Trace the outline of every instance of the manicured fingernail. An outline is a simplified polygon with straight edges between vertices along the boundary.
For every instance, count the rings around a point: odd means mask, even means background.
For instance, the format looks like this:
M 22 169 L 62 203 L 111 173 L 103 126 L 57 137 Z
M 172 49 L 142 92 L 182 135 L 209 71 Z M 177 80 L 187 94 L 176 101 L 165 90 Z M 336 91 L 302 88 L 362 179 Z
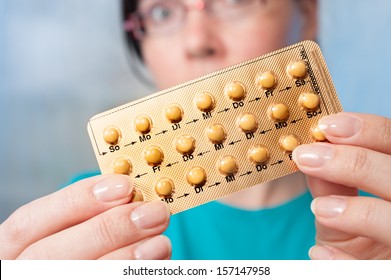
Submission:
M 320 167 L 333 158 L 334 154 L 334 150 L 331 145 L 319 143 L 314 144 L 310 144 L 298 146 L 292 153 L 292 158 L 296 163 L 296 164 L 308 167 L 314 167 L 312 168 Z
M 309 257 L 313 260 L 332 260 L 333 258 L 334 253 L 329 249 L 328 248 L 323 246 L 316 245 L 309 249 Z
M 354 116 L 342 113 L 338 114 L 322 117 L 319 121 L 319 127 L 326 135 L 343 138 L 348 138 L 353 136 L 357 134 L 361 130 L 362 126 L 362 120 Z
M 134 258 L 137 260 L 162 260 L 169 259 L 171 255 L 171 242 L 167 237 L 163 236 L 156 236 L 143 242 L 137 246 L 134 252 Z
M 142 204 L 136 208 L 132 211 L 131 218 L 138 228 L 143 229 L 149 229 L 160 225 L 168 221 L 170 214 L 169 208 L 166 203 L 159 201 L 155 201 L 151 202 Z
M 340 197 L 334 197 L 330 196 L 328 197 L 319 197 L 313 200 L 311 204 L 311 209 L 313 213 L 317 216 L 325 218 L 331 218 L 335 217 L 339 215 L 345 210 L 346 206 L 346 201 L 344 198 Z
M 93 188 L 93 194 L 96 199 L 103 202 L 110 202 L 122 199 L 130 196 L 132 187 L 131 182 L 129 176 L 121 175 L 114 175 L 97 183 Z

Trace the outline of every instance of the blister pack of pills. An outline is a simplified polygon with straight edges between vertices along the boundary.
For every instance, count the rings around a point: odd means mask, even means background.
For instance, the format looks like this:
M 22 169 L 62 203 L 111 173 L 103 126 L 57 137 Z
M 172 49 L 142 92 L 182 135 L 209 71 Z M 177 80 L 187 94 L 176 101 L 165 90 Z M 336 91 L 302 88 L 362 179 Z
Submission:
M 153 94 L 97 115 L 89 120 L 88 130 L 102 174 L 118 173 L 132 176 L 137 191 L 135 199 L 147 201 L 162 200 L 169 204 L 172 213 L 174 214 L 249 187 L 287 175 L 298 170 L 290 153 L 300 144 L 326 140 L 324 136 L 317 126 L 318 120 L 323 116 L 343 111 L 338 98 L 319 46 L 311 41 L 305 41 Z

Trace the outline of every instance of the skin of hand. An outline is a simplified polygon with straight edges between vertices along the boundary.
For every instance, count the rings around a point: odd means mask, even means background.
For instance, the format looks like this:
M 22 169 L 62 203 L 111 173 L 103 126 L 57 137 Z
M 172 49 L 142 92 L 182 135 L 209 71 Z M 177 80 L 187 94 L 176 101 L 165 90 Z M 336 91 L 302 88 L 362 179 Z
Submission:
M 391 176 L 391 119 L 373 115 L 349 113 L 340 113 L 324 117 L 319 121 L 320 127 L 330 143 L 315 143 L 300 146 L 293 151 L 293 158 L 299 169 L 307 175 L 307 179 L 311 192 L 314 197 L 311 208 L 315 215 L 317 234 L 316 239 L 317 245 L 311 248 L 309 254 L 312 259 L 391 259 L 391 190 L 390 186 Z M 375 196 L 371 197 L 357 196 L 359 189 Z
M 160 235 L 168 226 L 170 215 L 169 209 L 164 202 L 131 202 L 134 195 L 132 182 L 130 177 L 122 175 L 100 175 L 77 182 L 48 196 L 43 197 L 23 206 L 17 210 L 5 221 L 0 226 L 0 259 L 171 259 L 171 243 L 167 237 Z

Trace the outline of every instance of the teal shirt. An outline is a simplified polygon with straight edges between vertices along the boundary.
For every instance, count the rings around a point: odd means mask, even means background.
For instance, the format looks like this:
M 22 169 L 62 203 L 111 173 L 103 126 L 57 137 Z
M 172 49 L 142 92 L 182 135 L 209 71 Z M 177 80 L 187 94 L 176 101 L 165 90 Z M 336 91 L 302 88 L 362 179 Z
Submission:
M 314 217 L 310 209 L 312 198 L 308 191 L 279 206 L 252 211 L 235 208 L 216 201 L 211 202 L 177 214 L 172 216 L 169 227 L 164 234 L 170 238 L 173 248 L 172 259 L 286 259 L 308 259 L 308 249 L 315 244 L 315 234 Z M 99 173 L 94 172 L 75 177 L 73 182 Z
M 169 227 L 165 233 L 170 238 L 173 247 L 172 258 L 177 259 L 308 259 L 308 249 L 315 244 L 315 234 L 314 217 L 310 209 L 312 198 L 309 192 L 305 193 L 284 204 L 275 207 L 252 211 L 235 208 L 216 201 L 173 215 Z

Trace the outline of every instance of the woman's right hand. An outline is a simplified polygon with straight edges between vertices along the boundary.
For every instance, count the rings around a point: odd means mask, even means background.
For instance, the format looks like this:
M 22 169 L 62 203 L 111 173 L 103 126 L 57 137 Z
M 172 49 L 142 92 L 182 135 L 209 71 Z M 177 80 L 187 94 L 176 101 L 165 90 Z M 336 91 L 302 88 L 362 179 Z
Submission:
M 0 226 L 0 259 L 169 259 L 171 255 L 171 243 L 167 237 L 160 235 L 167 227 L 169 223 L 170 214 L 168 206 L 162 202 L 131 202 L 133 190 L 132 182 L 128 176 L 120 175 L 100 175 L 80 181 L 54 193 L 34 201 L 19 208 L 5 221 Z

